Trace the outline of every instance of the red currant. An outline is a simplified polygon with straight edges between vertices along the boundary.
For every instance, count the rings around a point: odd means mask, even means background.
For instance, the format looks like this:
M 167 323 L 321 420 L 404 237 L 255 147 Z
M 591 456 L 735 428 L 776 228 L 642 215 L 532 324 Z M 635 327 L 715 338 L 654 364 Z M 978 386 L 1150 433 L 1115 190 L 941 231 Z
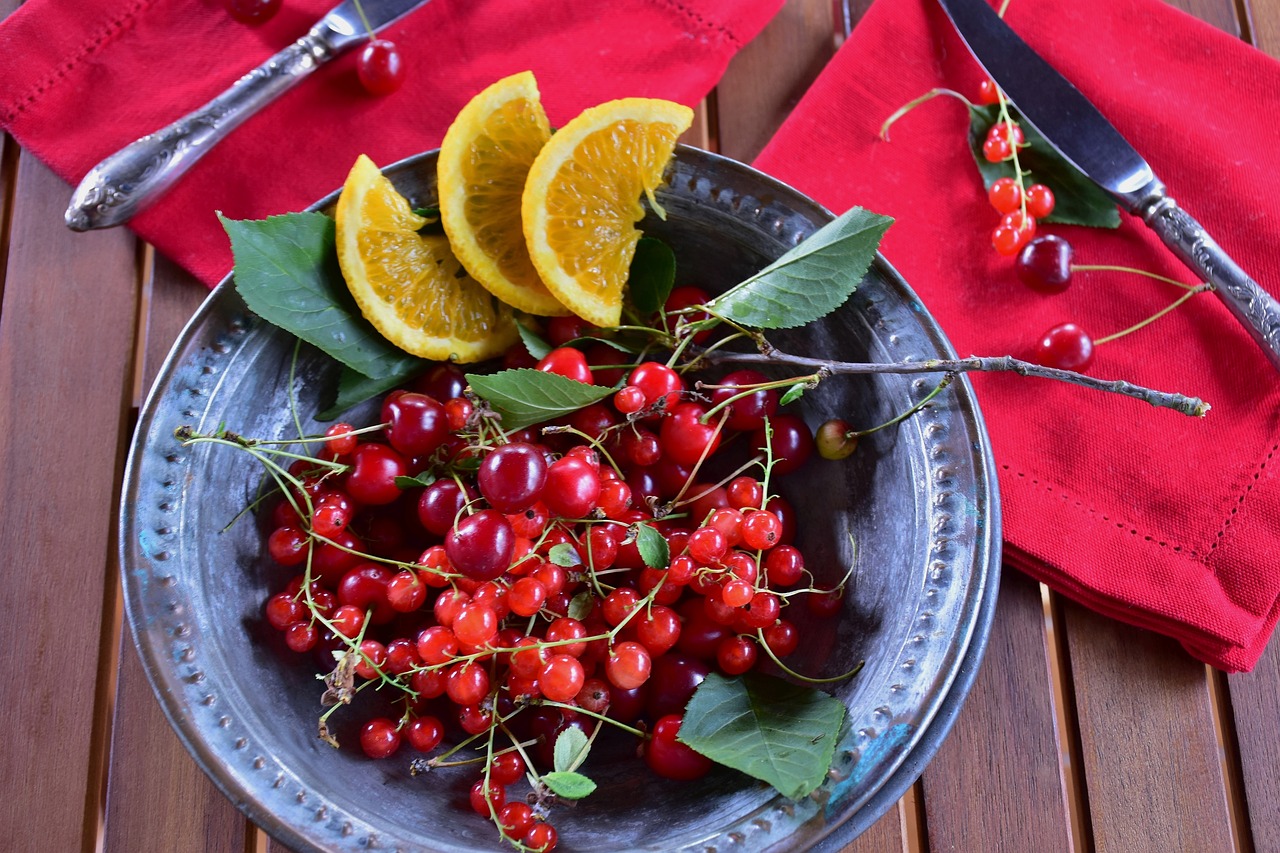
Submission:
M 994 81 L 989 78 L 984 80 L 979 84 L 978 94 L 976 99 L 977 103 L 984 105 L 991 105 L 999 103 L 999 90 Z
M 1026 197 L 1027 211 L 1029 215 L 1037 219 L 1043 219 L 1051 214 L 1055 206 L 1055 197 L 1052 191 L 1046 186 L 1042 184 L 1034 184 L 1027 188 Z
M 585 672 L 582 664 L 578 659 L 567 654 L 552 654 L 544 666 L 539 678 L 539 684 L 545 697 L 550 700 L 567 703 L 573 699 L 581 689 L 585 680 Z
M 431 716 L 421 716 L 414 719 L 406 729 L 405 734 L 411 746 L 416 750 L 422 752 L 428 752 L 436 748 L 443 741 L 444 729 L 442 723 L 438 718 Z
M 644 752 L 645 761 L 656 774 L 665 778 L 684 781 L 700 778 L 711 770 L 713 762 L 676 739 L 683 719 L 681 715 L 672 714 L 663 717 L 655 723 Z
M 988 199 L 992 206 L 1002 214 L 1010 213 L 1021 208 L 1022 200 L 1022 192 L 1017 182 L 1012 177 L 1002 177 L 993 182 L 988 191 Z
M 1012 147 L 1005 137 L 988 136 L 984 142 L 982 148 L 984 158 L 989 162 L 996 163 L 1009 159 L 1012 155 Z
M 542 500 L 552 513 L 567 518 L 584 518 L 595 507 L 601 491 L 600 475 L 579 457 L 565 456 L 548 467 L 546 482 L 542 492 Z
M 368 757 L 374 759 L 384 759 L 395 753 L 400 746 L 401 738 L 395 722 L 387 718 L 379 717 L 367 722 L 362 728 L 360 734 L 360 740 L 361 748 Z

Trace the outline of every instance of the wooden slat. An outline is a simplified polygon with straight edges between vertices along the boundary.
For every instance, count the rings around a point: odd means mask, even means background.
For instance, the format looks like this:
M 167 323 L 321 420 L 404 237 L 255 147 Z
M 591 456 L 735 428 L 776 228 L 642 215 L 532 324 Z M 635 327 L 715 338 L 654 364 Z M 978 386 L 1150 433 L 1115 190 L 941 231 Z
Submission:
M 765 29 L 732 60 L 726 74 L 717 88 L 719 151 L 725 155 L 749 162 L 763 147 L 828 61 L 835 48 L 834 11 L 831 0 L 789 0 Z
M 1069 602 L 1064 609 L 1081 742 L 1083 770 L 1088 796 L 1093 837 L 1098 851 L 1162 850 L 1207 853 L 1233 850 L 1232 834 L 1205 667 L 1188 656 L 1175 641 L 1106 618 Z
M 1050 851 L 1071 851 L 1068 812 L 1060 769 L 1051 678 L 1046 656 L 1043 609 L 1037 583 L 1008 569 L 1002 579 L 997 611 L 981 670 L 952 731 L 923 776 L 929 848 L 938 851 L 992 849 Z M 1009 736 L 1016 720 L 1016 737 Z
M 1280 637 L 1273 637 L 1265 654 L 1251 673 L 1233 675 L 1228 680 L 1239 754 L 1254 845 L 1257 851 L 1280 851 L 1280 772 L 1280 738 L 1277 734 L 1277 711 L 1280 707 Z
M 1280 2 L 1276 0 L 1242 0 L 1241 5 L 1248 19 L 1248 28 L 1252 43 L 1261 50 L 1274 57 L 1280 57 Z
M 840 853 L 885 853 L 904 850 L 902 823 L 903 819 L 902 814 L 903 805 L 901 801 L 887 811 L 884 815 L 850 843 L 841 848 Z
M 15 735 L 0 752 L 0 777 L 9 783 L 0 811 L 0 836 L 8 850 L 77 850 L 95 833 L 104 722 L 109 716 L 109 690 L 98 689 L 104 603 L 114 612 L 114 578 L 108 575 L 123 446 L 137 294 L 134 238 L 122 231 L 75 236 L 61 223 L 69 188 L 25 152 L 16 173 L 3 311 L 0 315 L 0 470 L 4 470 L 0 532 L 8 546 L 6 578 L 0 596 L 6 618 L 0 621 L 0 678 L 21 701 L 9 703 L 5 713 Z
M 246 830 L 245 820 L 199 769 L 170 728 L 148 684 L 130 634 L 126 630 L 118 649 L 120 667 L 115 706 L 129 711 L 115 715 L 110 752 L 104 837 L 106 850 L 233 850 L 241 848 Z M 164 258 L 157 258 L 144 298 L 139 334 L 144 342 L 140 385 L 145 395 L 176 336 L 208 292 L 203 285 Z

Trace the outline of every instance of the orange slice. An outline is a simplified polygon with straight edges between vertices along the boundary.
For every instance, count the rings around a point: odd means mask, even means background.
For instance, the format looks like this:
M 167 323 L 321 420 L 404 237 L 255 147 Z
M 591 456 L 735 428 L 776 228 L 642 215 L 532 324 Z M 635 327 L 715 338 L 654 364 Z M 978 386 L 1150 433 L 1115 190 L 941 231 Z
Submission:
M 678 137 L 692 124 L 693 112 L 685 106 L 664 100 L 630 98 L 612 101 L 587 110 L 556 132 L 537 156 L 526 179 L 521 205 L 525 238 L 533 264 L 550 292 L 574 313 L 597 326 L 617 326 L 620 320 L 623 290 L 640 233 L 635 226 L 644 216 L 643 195 L 662 216 L 653 198 Z
M 447 130 L 438 159 L 439 204 L 442 223 L 456 255 L 470 274 L 494 295 L 521 311 L 541 315 L 562 315 L 570 313 L 547 289 L 530 260 L 521 224 L 520 201 L 529 167 L 552 134 L 533 74 L 527 71 L 501 79 L 474 97 L 461 111 Z
M 510 307 L 499 302 L 466 273 L 454 255 L 444 235 L 419 235 L 416 230 L 425 224 L 368 157 L 361 154 L 349 174 L 337 203 L 336 228 L 338 259 L 348 287 L 365 317 L 390 341 L 410 353 L 429 359 L 473 362 L 498 355 L 519 338 Z

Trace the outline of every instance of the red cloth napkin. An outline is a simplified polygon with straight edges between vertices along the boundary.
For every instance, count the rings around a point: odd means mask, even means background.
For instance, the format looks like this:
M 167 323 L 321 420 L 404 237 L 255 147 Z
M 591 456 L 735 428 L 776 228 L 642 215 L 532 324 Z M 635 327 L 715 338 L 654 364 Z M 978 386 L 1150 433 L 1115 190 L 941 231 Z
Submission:
M 1092 609 L 1178 638 L 1193 655 L 1227 671 L 1249 670 L 1261 654 L 1277 620 L 1280 578 L 1280 376 L 1212 294 L 1203 294 L 1141 331 L 1098 348 L 1088 373 L 1201 396 L 1214 407 L 1202 420 L 1068 385 L 1007 375 L 971 375 L 989 426 L 1000 476 L 1008 561 Z M 857 204 L 897 218 L 881 248 L 942 324 L 960 354 L 1023 355 L 1048 328 L 1071 319 L 1098 338 L 1128 327 L 1171 302 L 1181 292 L 1167 284 L 1116 273 L 1078 273 L 1066 294 L 1042 296 L 1019 283 L 1011 261 L 993 253 L 989 236 L 999 217 L 988 204 L 966 144 L 967 110 L 946 97 L 916 108 L 892 128 L 890 143 L 877 138 L 881 123 L 904 103 L 938 85 L 975 95 L 983 75 L 937 4 L 928 0 L 880 0 L 871 9 L 755 164 L 840 211 Z M 1280 177 L 1273 164 L 1280 127 L 1280 65 L 1252 48 L 1156 0 L 1014 0 L 1005 16 L 1012 27 L 1091 98 L 1147 159 L 1175 197 L 1266 290 L 1280 294 Z M 1195 279 L 1140 222 L 1126 216 L 1120 231 L 1047 226 L 1073 243 L 1076 263 L 1133 265 L 1195 284 Z
M 559 126 L 588 106 L 621 96 L 661 97 L 694 106 L 717 82 L 732 55 L 762 28 L 783 0 L 557 0 L 434 0 L 383 32 L 400 46 L 408 71 L 403 87 L 388 97 L 372 97 L 360 88 L 355 71 L 356 50 L 340 56 L 233 132 L 157 203 L 130 223 L 139 234 L 211 286 L 231 268 L 230 244 L 212 212 L 219 209 L 231 218 L 255 218 L 304 207 L 339 186 L 357 155 L 364 152 L 381 165 L 438 146 L 451 119 L 470 97 L 499 78 L 526 69 L 534 70 L 551 123 Z M 275 18 L 257 28 L 233 21 L 221 0 L 29 0 L 0 25 L 0 125 L 71 184 L 113 151 L 195 109 L 308 30 L 338 0 L 286 0 Z

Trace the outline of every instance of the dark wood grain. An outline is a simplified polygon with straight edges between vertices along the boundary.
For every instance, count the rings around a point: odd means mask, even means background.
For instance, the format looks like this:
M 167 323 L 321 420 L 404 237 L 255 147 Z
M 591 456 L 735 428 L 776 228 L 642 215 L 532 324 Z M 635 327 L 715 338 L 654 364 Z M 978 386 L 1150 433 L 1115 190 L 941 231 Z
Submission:
M 115 715 L 108 776 L 104 837 L 106 850 L 234 850 L 243 845 L 247 822 L 200 770 L 170 728 L 144 674 L 131 634 L 124 632 L 119 648 L 120 668 L 116 693 L 116 707 L 129 710 Z M 174 340 L 208 292 L 197 280 L 160 256 L 145 288 L 139 335 L 143 345 L 137 388 L 148 389 Z
M 1251 673 L 1231 676 L 1228 680 L 1238 748 L 1254 845 L 1259 853 L 1275 853 L 1280 850 L 1280 765 L 1280 738 L 1277 734 L 1277 718 L 1280 713 L 1280 638 L 1273 637 L 1265 654 Z
M 749 162 L 763 147 L 828 61 L 834 50 L 834 10 L 830 0 L 789 0 L 766 28 L 731 61 L 728 71 L 717 88 L 717 128 L 720 153 Z
M 977 679 L 951 733 L 923 775 L 929 850 L 979 850 L 999 838 L 1002 850 L 1071 851 L 1067 805 L 1060 771 L 1051 679 L 1045 650 L 1043 609 L 1037 583 L 1008 569 L 1001 580 L 1000 596 L 986 654 Z M 1010 721 L 1016 721 L 1017 737 L 1010 737 Z M 963 795 L 957 797 L 956 784 L 964 784 Z M 1008 808 L 1011 801 L 1019 804 L 1017 809 Z
M 1162 850 L 1207 853 L 1233 850 L 1232 833 L 1205 667 L 1188 656 L 1175 641 L 1106 618 L 1069 602 L 1064 608 L 1072 674 L 1093 837 L 1098 851 Z
M 1280 57 L 1280 3 L 1275 0 L 1241 0 L 1241 5 L 1247 17 L 1248 28 L 1252 43 L 1261 50 L 1274 57 Z
M 124 448 L 137 293 L 134 238 L 122 231 L 75 236 L 61 224 L 69 189 L 32 156 L 23 153 L 17 168 L 0 332 L 0 460 L 4 509 L 0 522 L 8 567 L 0 598 L 6 618 L 0 621 L 0 679 L 23 700 L 6 704 L 7 723 L 15 734 L 0 752 L 0 777 L 9 781 L 0 809 L 0 837 L 8 850 L 76 850 L 95 831 L 102 741 L 109 708 L 106 686 L 99 690 L 100 661 L 113 659 L 115 649 L 102 650 L 105 604 L 114 619 L 113 526 Z

